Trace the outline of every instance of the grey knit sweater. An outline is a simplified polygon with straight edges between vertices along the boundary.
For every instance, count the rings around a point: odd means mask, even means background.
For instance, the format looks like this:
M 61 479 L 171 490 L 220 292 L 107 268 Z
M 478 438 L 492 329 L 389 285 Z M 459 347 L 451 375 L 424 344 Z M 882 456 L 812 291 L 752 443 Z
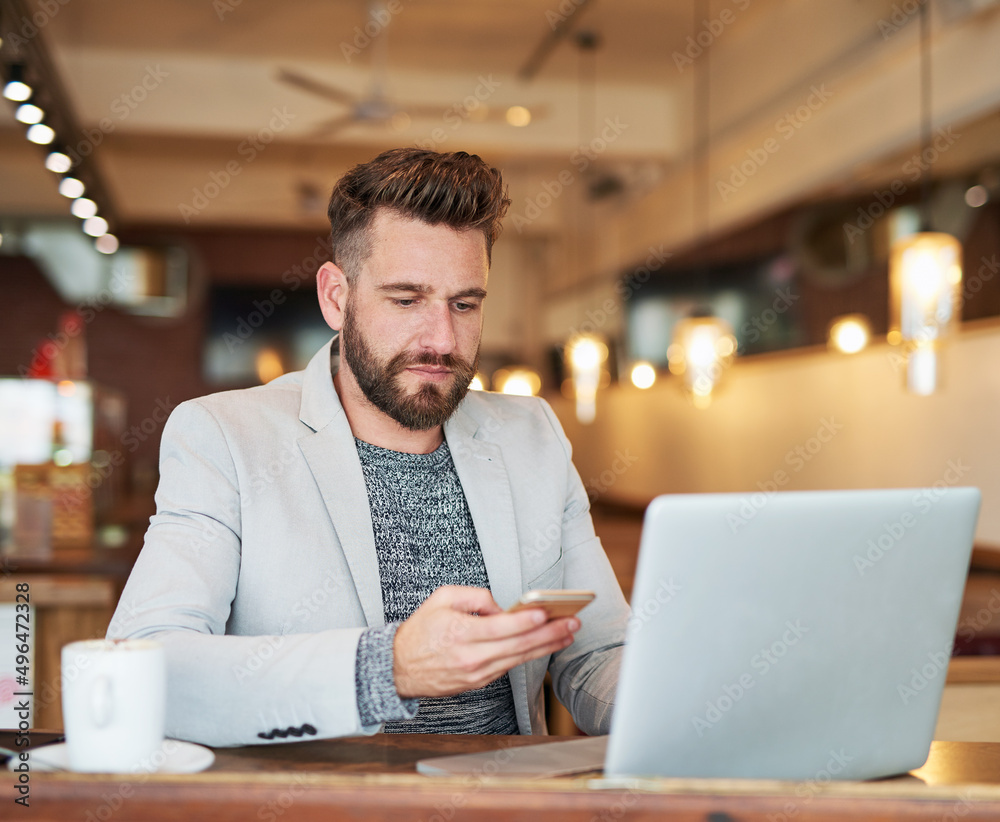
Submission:
M 485 687 L 450 697 L 419 699 L 401 701 L 396 694 L 392 674 L 392 643 L 396 629 L 438 587 L 451 584 L 489 588 L 489 581 L 471 515 L 446 442 L 430 454 L 408 454 L 381 448 L 356 439 L 370 504 L 379 567 L 386 628 L 366 630 L 358 645 L 356 676 L 359 711 L 365 724 L 385 723 L 384 732 L 413 733 L 517 734 L 518 730 L 509 678 L 506 674 Z

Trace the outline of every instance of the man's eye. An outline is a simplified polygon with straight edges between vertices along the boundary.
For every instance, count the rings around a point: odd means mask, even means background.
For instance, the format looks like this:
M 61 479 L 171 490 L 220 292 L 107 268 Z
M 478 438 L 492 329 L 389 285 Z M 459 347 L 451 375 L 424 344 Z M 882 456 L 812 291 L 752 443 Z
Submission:
M 416 303 L 416 299 L 410 298 L 405 298 L 401 299 L 396 299 L 396 304 L 402 307 L 408 307 Z
M 475 309 L 476 305 L 471 303 L 461 302 L 455 304 L 455 309 L 461 312 L 466 312 Z

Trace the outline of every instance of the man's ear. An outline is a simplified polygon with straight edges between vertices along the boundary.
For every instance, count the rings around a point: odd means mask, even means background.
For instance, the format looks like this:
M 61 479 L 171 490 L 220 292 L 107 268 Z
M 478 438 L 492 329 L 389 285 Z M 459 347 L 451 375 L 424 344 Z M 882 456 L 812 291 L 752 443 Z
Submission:
M 327 324 L 335 331 L 340 331 L 343 326 L 343 319 L 348 295 L 349 287 L 346 275 L 340 267 L 331 262 L 325 262 L 317 272 L 317 291 L 320 308 Z

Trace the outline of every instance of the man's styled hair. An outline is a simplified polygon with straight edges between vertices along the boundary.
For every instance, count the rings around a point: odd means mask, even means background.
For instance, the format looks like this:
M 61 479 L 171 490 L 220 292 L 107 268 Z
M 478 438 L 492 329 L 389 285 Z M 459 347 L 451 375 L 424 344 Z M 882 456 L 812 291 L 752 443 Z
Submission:
M 330 223 L 333 262 L 344 270 L 349 282 L 355 281 L 363 262 L 371 252 L 371 226 L 378 210 L 385 209 L 404 217 L 418 219 L 431 225 L 443 224 L 457 230 L 481 229 L 485 237 L 487 256 L 491 261 L 491 248 L 501 230 L 501 222 L 510 202 L 499 171 L 487 165 L 480 157 L 463 152 L 441 153 L 419 148 L 399 148 L 384 152 L 372 160 L 354 167 L 338 181 L 333 190 L 328 208 Z

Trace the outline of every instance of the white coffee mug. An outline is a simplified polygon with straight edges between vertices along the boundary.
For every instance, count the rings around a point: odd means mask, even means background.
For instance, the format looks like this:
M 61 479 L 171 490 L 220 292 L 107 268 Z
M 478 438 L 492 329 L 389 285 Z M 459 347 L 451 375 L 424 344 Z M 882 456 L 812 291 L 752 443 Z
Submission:
M 164 649 L 159 643 L 149 640 L 89 640 L 67 644 L 62 650 L 62 699 L 64 726 L 70 769 L 83 772 L 127 772 L 155 770 L 154 756 L 163 744 L 166 700 L 166 666 Z

